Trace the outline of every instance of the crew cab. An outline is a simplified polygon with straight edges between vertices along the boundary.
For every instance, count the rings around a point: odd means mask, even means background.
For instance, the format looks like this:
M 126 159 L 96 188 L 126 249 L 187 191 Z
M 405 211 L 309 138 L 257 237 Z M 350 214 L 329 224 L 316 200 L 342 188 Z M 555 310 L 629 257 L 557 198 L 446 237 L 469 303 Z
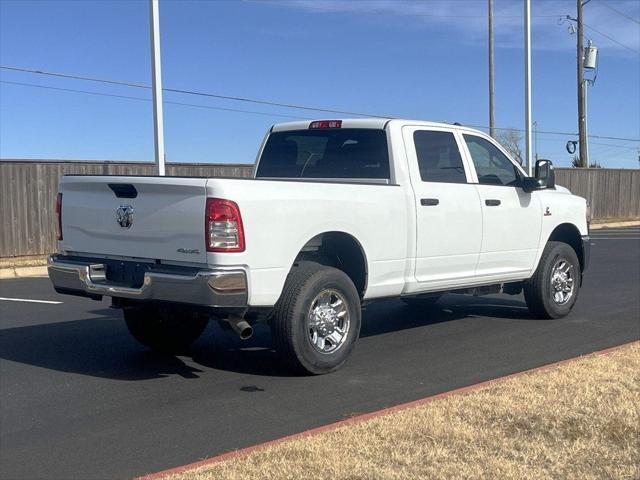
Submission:
M 553 165 L 547 160 L 539 160 L 531 178 L 500 144 L 486 134 L 464 126 L 408 120 L 371 118 L 296 122 L 273 125 L 260 147 L 252 178 L 216 178 L 64 175 L 60 183 L 57 203 L 59 252 L 50 256 L 49 275 L 57 292 L 94 298 L 112 297 L 112 306 L 123 309 L 125 322 L 135 339 L 154 350 L 177 351 L 190 346 L 212 318 L 233 329 L 242 338 L 250 337 L 255 322 L 268 322 L 276 349 L 292 370 L 321 375 L 342 366 L 357 342 L 362 319 L 361 306 L 374 300 L 397 297 L 417 308 L 436 302 L 444 292 L 523 294 L 533 316 L 554 319 L 568 314 L 576 302 L 589 257 L 589 245 L 586 201 L 555 184 Z

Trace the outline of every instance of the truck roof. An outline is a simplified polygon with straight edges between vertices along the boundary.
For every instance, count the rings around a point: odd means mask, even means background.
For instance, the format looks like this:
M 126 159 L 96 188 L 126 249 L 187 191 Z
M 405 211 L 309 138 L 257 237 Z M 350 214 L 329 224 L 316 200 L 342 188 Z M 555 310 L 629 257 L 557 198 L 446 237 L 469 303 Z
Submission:
M 288 122 L 274 124 L 271 130 L 273 132 L 293 130 L 304 130 L 309 129 L 310 124 L 317 121 L 342 121 L 341 128 L 354 128 L 377 129 L 384 129 L 389 122 L 398 123 L 401 125 L 408 125 L 432 127 L 456 128 L 460 127 L 469 130 L 469 128 L 452 124 L 435 122 L 405 119 L 372 117 L 368 118 L 346 118 L 344 119 L 338 118 L 311 120 Z

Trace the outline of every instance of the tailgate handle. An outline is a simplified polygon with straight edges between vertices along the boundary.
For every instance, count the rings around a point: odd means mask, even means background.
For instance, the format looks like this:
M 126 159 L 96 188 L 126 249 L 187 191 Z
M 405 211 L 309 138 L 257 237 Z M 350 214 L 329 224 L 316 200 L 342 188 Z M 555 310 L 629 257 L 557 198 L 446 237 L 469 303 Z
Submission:
M 130 184 L 121 184 L 109 183 L 108 186 L 113 191 L 117 198 L 136 198 L 138 193 L 134 185 Z

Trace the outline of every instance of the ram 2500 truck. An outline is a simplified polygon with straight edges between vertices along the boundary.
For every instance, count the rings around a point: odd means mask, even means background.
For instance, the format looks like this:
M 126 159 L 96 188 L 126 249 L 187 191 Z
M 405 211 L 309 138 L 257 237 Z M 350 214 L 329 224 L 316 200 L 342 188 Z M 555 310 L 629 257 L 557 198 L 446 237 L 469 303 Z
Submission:
M 243 338 L 250 336 L 254 322 L 269 322 L 276 350 L 293 370 L 315 374 L 331 372 L 344 364 L 359 337 L 362 305 L 373 300 L 394 297 L 418 306 L 435 302 L 446 291 L 523 293 L 532 315 L 552 319 L 568 315 L 576 301 L 590 254 L 585 200 L 556 185 L 550 161 L 537 161 L 534 177 L 529 177 L 498 143 L 483 133 L 463 126 L 394 119 L 348 119 L 274 124 L 262 143 L 252 179 L 137 176 L 98 176 L 66 175 L 61 179 L 57 202 L 59 253 L 50 256 L 49 275 L 57 292 L 94 298 L 112 297 L 112 305 L 122 309 L 129 330 L 142 345 L 166 351 L 184 349 L 197 339 L 211 318 L 231 327 Z

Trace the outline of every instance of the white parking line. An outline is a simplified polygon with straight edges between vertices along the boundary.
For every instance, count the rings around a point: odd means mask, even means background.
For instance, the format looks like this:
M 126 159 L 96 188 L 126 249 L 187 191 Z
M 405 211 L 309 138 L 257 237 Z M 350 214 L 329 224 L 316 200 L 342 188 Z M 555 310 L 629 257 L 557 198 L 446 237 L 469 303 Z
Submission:
M 33 299 L 26 299 L 14 298 L 0 297 L 0 301 L 4 301 L 25 302 L 37 303 L 48 304 L 61 304 L 64 302 L 56 301 L 37 300 Z
M 594 241 L 605 240 L 640 240 L 640 237 L 592 237 L 593 242 Z
M 617 234 L 601 235 L 592 236 L 590 237 L 594 239 L 601 238 L 613 238 L 611 237 L 620 238 L 635 238 L 640 237 L 640 232 L 635 234 L 631 236 L 627 235 L 615 235 Z

